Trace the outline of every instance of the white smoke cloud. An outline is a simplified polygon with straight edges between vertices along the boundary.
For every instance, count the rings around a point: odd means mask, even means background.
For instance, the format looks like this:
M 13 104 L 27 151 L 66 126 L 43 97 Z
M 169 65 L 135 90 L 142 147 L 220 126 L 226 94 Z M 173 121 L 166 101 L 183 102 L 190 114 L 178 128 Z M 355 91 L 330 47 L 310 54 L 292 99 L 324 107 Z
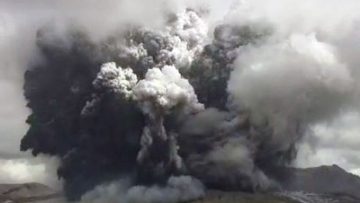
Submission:
M 228 90 L 233 98 L 233 102 L 242 108 L 250 110 L 251 115 L 254 123 L 258 123 L 267 120 L 274 129 L 274 136 L 278 136 L 276 142 L 284 142 L 291 137 L 296 137 L 298 133 L 298 125 L 305 125 L 332 118 L 338 114 L 348 103 L 356 92 L 354 92 L 354 80 L 346 66 L 337 60 L 333 46 L 318 41 L 314 35 L 293 35 L 283 41 L 258 46 L 245 48 L 238 58 L 235 63 L 235 68 L 231 75 L 228 86 Z
M 4 184 L 6 183 L 19 184 L 31 182 L 35 182 L 44 184 L 56 190 L 61 190 L 62 185 L 61 181 L 57 179 L 56 170 L 59 164 L 57 158 L 43 157 L 33 158 L 29 156 L 27 157 L 24 156 L 23 158 L 18 158 L 6 159 L 0 158 L 0 183 Z
M 232 73 L 228 88 L 230 94 L 234 96 L 234 102 L 242 108 L 250 108 L 253 119 L 261 123 L 263 117 L 271 117 L 271 124 L 277 129 L 279 136 L 278 141 L 286 142 L 295 134 L 298 127 L 290 124 L 294 122 L 306 123 L 311 131 L 312 136 L 307 136 L 299 148 L 299 155 L 296 165 L 305 167 L 336 163 L 350 171 L 358 171 L 358 162 L 356 156 L 359 139 L 357 125 L 359 125 L 359 119 L 354 119 L 348 124 L 343 123 L 344 118 L 354 117 L 352 111 L 359 112 L 359 60 L 357 56 L 359 51 L 358 29 L 359 25 L 359 15 L 357 11 L 360 7 L 360 1 L 326 1 L 320 0 L 314 1 L 278 0 L 262 1 L 254 0 L 241 2 L 226 18 L 226 22 L 243 25 L 266 22 L 273 27 L 273 33 L 266 43 L 242 49 L 238 58 L 235 63 L 235 69 Z
M 189 176 L 181 176 L 177 177 L 170 177 L 166 185 L 162 186 L 158 185 L 148 187 L 144 186 L 131 186 L 129 179 L 125 178 L 115 182 L 98 186 L 93 190 L 89 192 L 82 197 L 81 202 L 88 203 L 170 203 L 181 202 L 196 199 L 201 197 L 205 195 L 204 187 L 201 182 Z
M 148 187 L 140 186 L 135 186 L 129 189 L 128 194 L 128 202 L 131 203 L 160 203 L 164 202 L 169 203 L 182 202 L 199 198 L 204 196 L 205 192 L 204 191 L 204 187 L 201 182 L 189 176 L 181 176 L 177 177 L 170 177 L 165 187 L 157 186 Z
M 126 201 L 126 193 L 128 189 L 131 185 L 131 181 L 127 178 L 124 178 L 114 182 L 98 186 L 84 195 L 83 196 L 80 202 L 87 203 L 125 203 Z
M 183 78 L 177 69 L 173 66 L 169 66 L 165 65 L 161 70 L 158 68 L 149 69 L 145 76 L 145 79 L 140 81 L 134 88 L 133 91 L 135 100 L 139 101 L 141 103 L 145 103 L 142 106 L 144 112 L 148 112 L 152 110 L 145 109 L 149 107 L 148 102 L 153 102 L 158 105 L 165 110 L 169 110 L 177 105 L 184 105 L 185 110 L 189 112 L 198 111 L 203 109 L 203 105 L 198 102 L 197 97 L 191 85 L 187 79 Z
M 115 91 L 120 91 L 117 93 L 122 94 L 126 97 L 130 97 L 130 96 L 132 92 L 132 88 L 136 85 L 137 81 L 137 77 L 130 68 L 123 69 L 120 67 L 116 67 L 116 64 L 113 62 L 108 62 L 110 63 L 103 64 L 99 73 L 97 77 L 93 83 L 95 87 L 100 89 L 102 88 L 106 88 Z

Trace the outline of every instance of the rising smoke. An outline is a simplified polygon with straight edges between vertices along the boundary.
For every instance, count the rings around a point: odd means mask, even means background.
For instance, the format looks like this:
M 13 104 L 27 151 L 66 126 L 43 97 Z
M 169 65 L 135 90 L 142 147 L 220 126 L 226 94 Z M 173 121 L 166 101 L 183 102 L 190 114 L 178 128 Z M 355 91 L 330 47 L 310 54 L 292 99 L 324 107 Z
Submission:
M 46 154 L 58 157 L 60 161 L 58 175 L 64 182 L 64 191 L 69 200 L 82 200 L 86 202 L 140 202 L 138 198 L 141 193 L 144 202 L 175 202 L 201 197 L 206 187 L 234 190 L 264 191 L 276 188 L 276 182 L 270 178 L 273 168 L 287 166 L 296 159 L 297 148 L 309 129 L 315 124 L 329 121 L 341 113 L 357 108 L 359 90 L 357 64 L 354 54 L 346 54 L 349 46 L 356 51 L 356 47 L 329 31 L 334 26 L 329 23 L 325 26 L 317 27 L 319 23 L 305 23 L 292 30 L 289 26 L 298 20 L 269 16 L 265 8 L 272 8 L 272 3 L 242 2 L 230 10 L 225 20 L 214 23 L 212 10 L 192 4 L 184 6 L 169 0 L 169 5 L 161 6 L 157 13 L 159 21 L 147 26 L 145 19 L 154 14 L 150 12 L 140 15 L 141 9 L 137 10 L 138 18 L 120 18 L 104 24 L 101 31 L 89 32 L 88 23 L 61 24 L 49 23 L 36 30 L 36 47 L 42 58 L 36 63 L 31 64 L 25 74 L 24 94 L 32 111 L 26 122 L 31 126 L 21 142 L 21 151 L 29 150 L 35 155 Z M 142 1 L 126 1 L 131 9 Z M 355 35 L 355 31 L 349 28 L 349 35 Z M 126 17 L 128 11 L 122 9 Z M 336 25 L 336 20 L 329 20 Z M 345 31 L 348 25 L 343 25 Z

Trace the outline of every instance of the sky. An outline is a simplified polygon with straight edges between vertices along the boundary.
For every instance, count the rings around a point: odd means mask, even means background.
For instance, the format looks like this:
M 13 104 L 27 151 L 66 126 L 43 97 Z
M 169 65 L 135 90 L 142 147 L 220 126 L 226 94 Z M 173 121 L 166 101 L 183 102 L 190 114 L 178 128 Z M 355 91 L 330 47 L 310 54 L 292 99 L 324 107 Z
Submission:
M 169 0 L 164 5 L 162 0 L 154 0 L 151 6 L 145 4 L 139 7 L 144 1 L 140 0 L 132 1 L 127 0 L 122 4 L 113 0 L 106 0 L 99 3 L 95 0 L 83 1 L 68 1 L 36 0 L 32 1 L 20 0 L 0 0 L 0 135 L 0 183 L 40 182 L 55 186 L 60 184 L 55 178 L 57 159 L 43 156 L 36 159 L 32 158 L 30 154 L 19 151 L 19 144 L 28 127 L 25 122 L 26 118 L 30 111 L 26 106 L 26 102 L 22 94 L 23 75 L 27 65 L 39 59 L 35 44 L 35 34 L 38 27 L 49 22 L 59 23 L 75 19 L 90 31 L 94 39 L 101 38 L 114 29 L 113 25 L 134 18 L 145 23 L 147 18 L 155 19 L 151 24 L 156 26 L 163 10 L 173 10 L 180 9 L 189 4 L 205 4 L 209 6 L 212 14 L 209 20 L 212 24 L 223 21 L 228 22 L 263 21 L 276 26 L 276 39 L 286 39 L 295 34 L 304 35 L 315 35 L 316 39 L 325 43 L 331 47 L 332 52 L 338 61 L 352 71 L 355 88 L 360 81 L 358 77 L 360 61 L 357 56 L 360 51 L 360 15 L 359 11 L 360 2 L 356 0 L 345 0 L 341 1 L 331 0 L 275 0 L 263 1 L 259 0 L 191 1 Z M 307 135 L 300 145 L 298 157 L 294 164 L 299 167 L 309 167 L 336 164 L 353 173 L 360 175 L 360 117 L 358 105 L 352 104 L 351 109 L 340 113 L 330 119 L 312 125 Z M 353 103 L 360 101 L 357 96 L 351 99 Z

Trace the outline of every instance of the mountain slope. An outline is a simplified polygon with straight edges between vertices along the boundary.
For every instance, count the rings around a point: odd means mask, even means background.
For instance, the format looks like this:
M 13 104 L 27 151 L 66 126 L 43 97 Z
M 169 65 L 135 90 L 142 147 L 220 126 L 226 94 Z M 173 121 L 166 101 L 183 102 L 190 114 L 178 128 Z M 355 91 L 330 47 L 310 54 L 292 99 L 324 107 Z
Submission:
M 27 183 L 23 184 L 1 184 L 0 187 L 0 202 L 3 203 L 17 203 L 34 202 L 51 199 L 57 198 L 62 195 L 60 195 L 60 194 L 49 187 L 45 185 L 37 183 Z
M 282 189 L 290 191 L 300 191 L 321 194 L 341 194 L 351 196 L 360 199 L 360 177 L 347 172 L 343 169 L 336 165 L 330 166 L 323 166 L 311 168 L 304 169 L 294 168 L 284 168 L 275 173 L 275 178 L 280 184 Z

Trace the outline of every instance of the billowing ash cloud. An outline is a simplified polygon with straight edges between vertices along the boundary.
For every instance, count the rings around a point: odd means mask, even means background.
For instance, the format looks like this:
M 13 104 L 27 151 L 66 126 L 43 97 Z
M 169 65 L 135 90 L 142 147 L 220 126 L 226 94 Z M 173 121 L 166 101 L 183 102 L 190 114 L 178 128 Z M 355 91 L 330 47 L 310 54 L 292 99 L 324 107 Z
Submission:
M 202 184 L 197 180 L 189 176 L 178 176 L 176 177 L 170 177 L 166 183 L 166 186 L 161 186 L 155 185 L 150 187 L 142 186 L 131 186 L 131 181 L 127 178 L 116 180 L 118 181 L 106 184 L 97 187 L 93 190 L 86 194 L 81 198 L 81 202 L 98 203 L 110 203 L 117 202 L 122 203 L 126 202 L 133 203 L 138 203 L 142 202 L 147 203 L 170 203 L 182 201 L 186 201 L 190 199 L 195 199 L 199 197 L 204 195 L 204 188 Z
M 172 9 L 167 4 L 158 11 L 160 21 L 147 25 L 144 19 L 155 13 L 136 11 L 139 16 L 111 21 L 111 26 L 103 25 L 102 31 L 91 32 L 86 20 L 80 18 L 79 24 L 84 26 L 50 23 L 36 31 L 36 45 L 42 59 L 29 67 L 25 74 L 24 95 L 32 112 L 26 122 L 31 126 L 21 142 L 21 151 L 29 150 L 35 155 L 46 154 L 58 157 L 60 161 L 58 175 L 64 182 L 64 192 L 69 200 L 81 200 L 85 202 L 139 202 L 138 195 L 143 195 L 141 201 L 152 202 L 173 202 L 199 198 L 204 194 L 205 188 L 216 188 L 232 190 L 259 191 L 278 189 L 276 181 L 271 178 L 273 169 L 289 165 L 295 160 L 299 143 L 306 141 L 305 136 L 315 125 L 331 121 L 343 112 L 356 110 L 359 92 L 357 61 L 353 54 L 347 54 L 345 46 L 356 50 L 349 42 L 329 31 L 337 26 L 338 18 L 331 19 L 331 23 L 324 26 L 304 18 L 305 23 L 295 28 L 291 27 L 297 17 L 284 19 L 273 14 L 279 9 L 270 3 L 262 4 L 257 1 L 234 3 L 225 20 L 214 23 L 214 13 L 195 4 L 181 4 L 176 1 L 169 1 L 177 9 Z M 132 8 L 142 1 L 125 1 L 124 8 Z M 355 32 L 348 21 L 343 27 L 352 36 Z M 309 11 L 305 5 L 298 10 Z M 129 12 L 122 8 L 124 16 Z
M 318 41 L 314 35 L 304 36 L 293 35 L 288 39 L 283 42 L 251 48 L 239 57 L 235 63 L 237 67 L 233 72 L 229 81 L 228 90 L 233 97 L 232 103 L 237 106 L 244 107 L 251 112 L 251 118 L 255 125 L 262 126 L 267 125 L 272 126 L 272 134 L 268 142 L 274 144 L 276 149 L 287 148 L 302 136 L 305 125 L 311 124 L 331 118 L 339 112 L 343 106 L 347 106 L 349 99 L 353 93 L 353 85 L 354 81 L 345 65 L 337 60 L 333 48 L 327 44 Z

